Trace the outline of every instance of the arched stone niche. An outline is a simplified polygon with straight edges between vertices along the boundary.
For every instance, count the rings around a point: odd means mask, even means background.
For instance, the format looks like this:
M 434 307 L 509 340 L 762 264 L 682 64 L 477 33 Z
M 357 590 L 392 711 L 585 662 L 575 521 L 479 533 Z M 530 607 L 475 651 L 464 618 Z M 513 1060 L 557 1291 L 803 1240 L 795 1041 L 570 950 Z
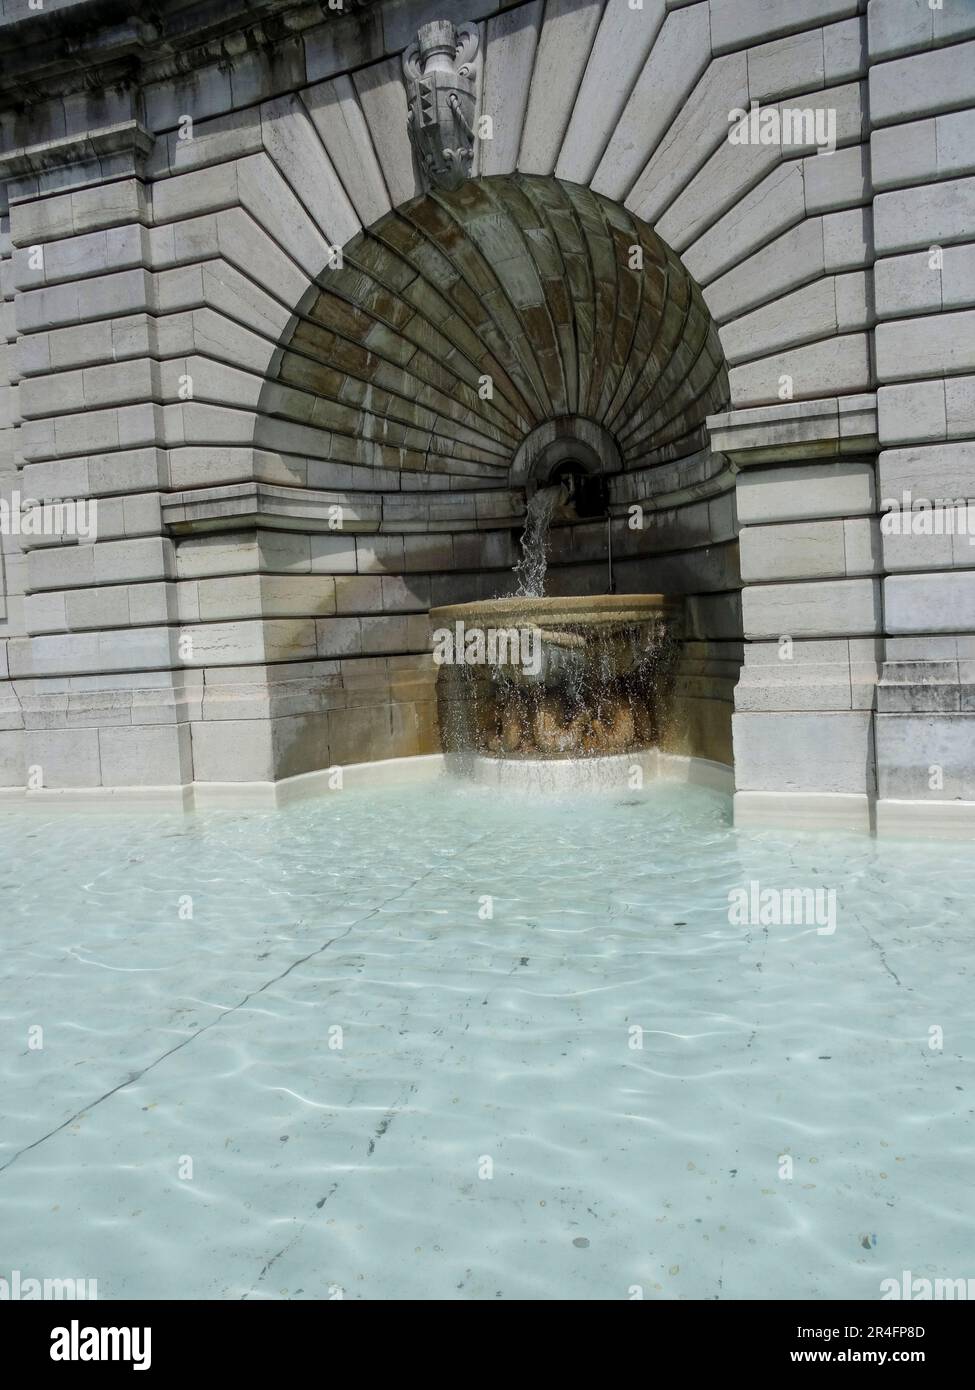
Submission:
M 340 265 L 325 267 L 300 309 L 260 405 L 261 413 L 296 419 L 331 433 L 335 461 L 520 486 L 537 477 L 540 459 L 557 463 L 558 436 L 576 441 L 592 467 L 608 474 L 653 466 L 699 452 L 707 443 L 705 417 L 727 405 L 727 375 L 717 333 L 698 288 L 677 257 L 648 225 L 606 197 L 560 179 L 516 174 L 475 179 L 407 202 L 344 246 Z

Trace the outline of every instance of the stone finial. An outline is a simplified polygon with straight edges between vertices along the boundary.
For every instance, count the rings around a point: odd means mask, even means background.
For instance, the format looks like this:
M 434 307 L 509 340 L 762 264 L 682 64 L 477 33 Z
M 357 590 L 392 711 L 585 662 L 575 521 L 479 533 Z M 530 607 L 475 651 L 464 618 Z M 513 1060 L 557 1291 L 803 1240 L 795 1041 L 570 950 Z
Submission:
M 449 21 L 439 19 L 419 28 L 416 41 L 402 55 L 408 100 L 408 131 L 427 187 L 456 188 L 470 175 L 474 149 L 474 119 L 476 103 L 476 81 L 471 67 L 480 45 L 476 26 L 469 23 L 456 27 Z

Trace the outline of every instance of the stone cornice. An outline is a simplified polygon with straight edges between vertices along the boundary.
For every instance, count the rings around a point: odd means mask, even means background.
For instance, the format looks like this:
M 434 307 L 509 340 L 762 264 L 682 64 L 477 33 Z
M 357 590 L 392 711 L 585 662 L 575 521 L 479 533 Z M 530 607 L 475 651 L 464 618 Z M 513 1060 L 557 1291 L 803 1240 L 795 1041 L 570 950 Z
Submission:
M 861 394 L 734 410 L 708 417 L 707 424 L 713 448 L 722 453 L 739 468 L 772 463 L 786 463 L 828 458 L 847 458 L 876 452 L 878 445 L 876 396 L 872 393 Z
M 344 492 L 277 486 L 255 482 L 223 485 L 170 494 L 162 500 L 164 525 L 177 534 L 246 529 L 250 527 L 334 532 L 334 508 L 341 508 L 343 532 L 355 533 L 418 533 L 480 529 L 506 529 L 522 521 L 524 514 L 524 498 L 509 489 L 486 489 L 468 493 L 443 494 L 433 497 L 416 493 Z
M 27 178 L 55 168 L 110 157 L 129 156 L 134 168 L 151 150 L 154 138 L 141 124 L 134 120 L 118 123 L 95 130 L 42 142 L 0 154 L 0 180 L 11 178 Z
M 329 20 L 337 20 L 374 5 L 378 0 L 343 0 L 340 10 L 326 0 L 206 0 L 188 7 L 177 0 L 158 0 L 144 16 L 134 13 L 131 0 L 80 0 L 55 11 L 29 10 L 24 2 L 24 14 L 0 25 L 0 80 L 4 108 L 18 108 L 74 91 L 126 86 L 187 72 L 210 63 L 229 61 L 249 48 L 270 46 Z

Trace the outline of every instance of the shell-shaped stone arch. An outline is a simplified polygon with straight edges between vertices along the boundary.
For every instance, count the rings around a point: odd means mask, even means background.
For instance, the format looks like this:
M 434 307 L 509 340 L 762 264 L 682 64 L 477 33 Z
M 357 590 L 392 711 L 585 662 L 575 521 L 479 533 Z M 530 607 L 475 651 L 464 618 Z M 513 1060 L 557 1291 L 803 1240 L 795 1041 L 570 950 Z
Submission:
M 277 353 L 260 404 L 260 415 L 289 419 L 330 434 L 328 458 L 346 464 L 509 483 L 512 461 L 526 437 L 547 421 L 589 420 L 613 438 L 623 469 L 643 468 L 694 453 L 706 445 L 705 418 L 728 403 L 728 383 L 719 339 L 698 287 L 675 253 L 638 217 L 591 189 L 550 176 L 511 174 L 472 179 L 457 190 L 413 198 L 346 243 L 340 263 L 325 266 L 298 306 L 289 335 Z

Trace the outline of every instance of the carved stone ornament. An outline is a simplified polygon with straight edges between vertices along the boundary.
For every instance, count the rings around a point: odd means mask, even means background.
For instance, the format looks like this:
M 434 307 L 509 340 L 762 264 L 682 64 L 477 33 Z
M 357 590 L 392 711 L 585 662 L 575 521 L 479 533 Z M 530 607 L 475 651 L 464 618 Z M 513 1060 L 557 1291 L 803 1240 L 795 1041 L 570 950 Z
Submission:
M 456 28 L 450 21 L 440 20 L 426 24 L 419 29 L 416 41 L 404 52 L 403 63 L 408 99 L 408 131 L 423 175 L 429 187 L 457 189 L 470 174 L 474 149 L 474 121 L 476 102 L 476 85 L 471 66 L 478 50 L 479 40 L 476 26 L 468 23 Z

